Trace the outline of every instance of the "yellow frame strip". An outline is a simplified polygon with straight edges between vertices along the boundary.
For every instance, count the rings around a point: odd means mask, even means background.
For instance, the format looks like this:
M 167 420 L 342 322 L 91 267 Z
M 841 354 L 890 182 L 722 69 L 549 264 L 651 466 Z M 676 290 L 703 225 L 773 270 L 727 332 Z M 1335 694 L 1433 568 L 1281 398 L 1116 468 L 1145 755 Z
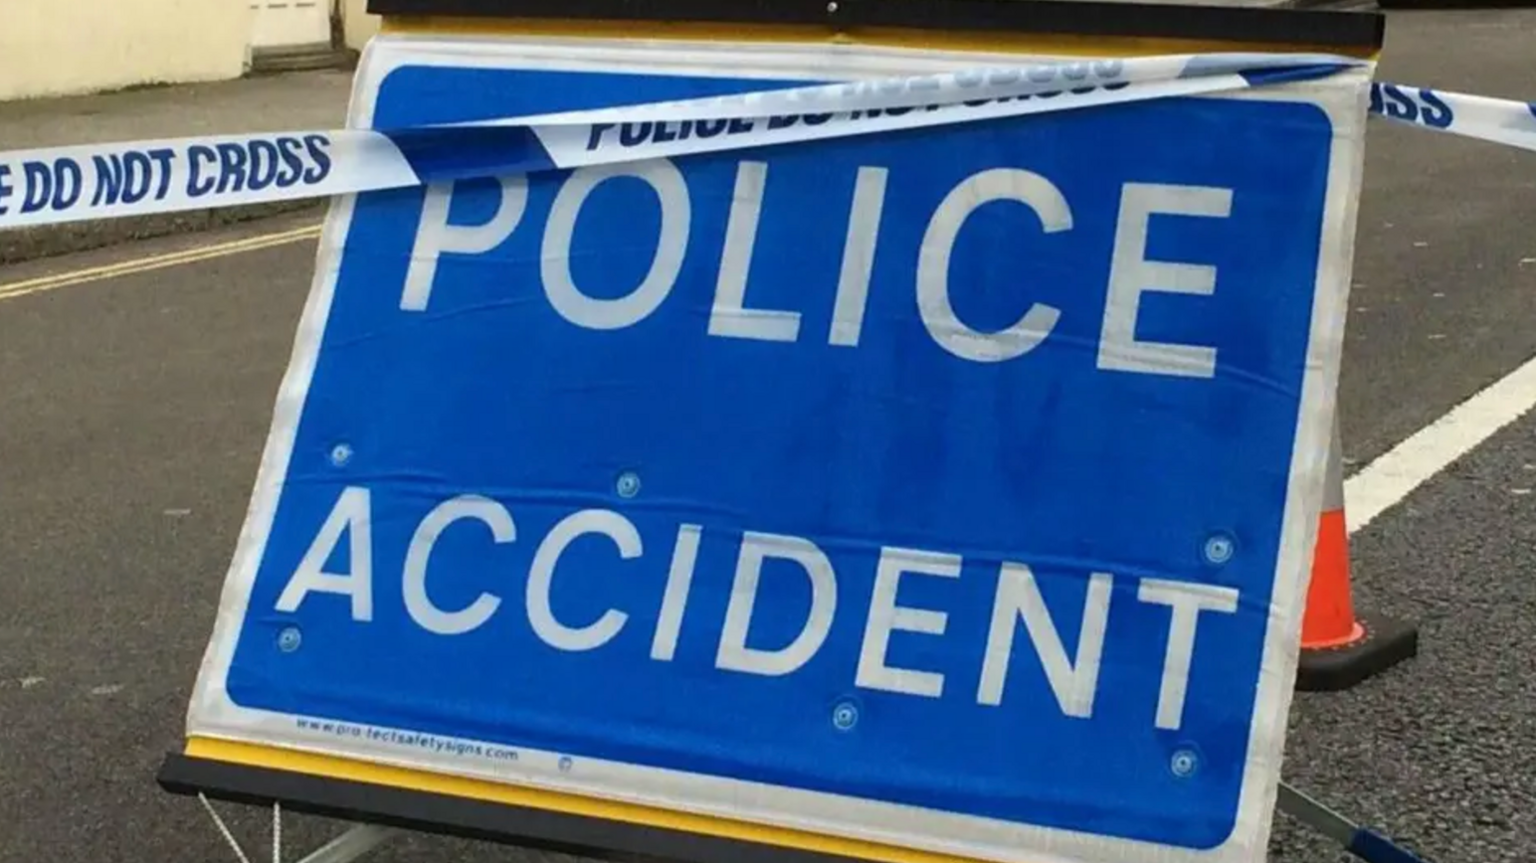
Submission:
M 193 736 L 188 739 L 183 753 L 189 757 L 229 764 L 272 769 L 347 782 L 366 783 L 400 789 L 548 811 L 775 846 L 865 859 L 882 863 L 982 863 L 972 858 L 953 856 L 852 839 L 577 795 L 384 765 L 271 746 Z

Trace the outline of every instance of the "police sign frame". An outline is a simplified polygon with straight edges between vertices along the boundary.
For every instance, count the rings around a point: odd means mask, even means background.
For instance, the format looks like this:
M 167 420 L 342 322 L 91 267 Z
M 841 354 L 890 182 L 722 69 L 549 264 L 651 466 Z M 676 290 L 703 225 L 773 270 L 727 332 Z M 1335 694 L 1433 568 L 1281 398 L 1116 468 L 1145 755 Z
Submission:
M 220 669 L 228 671 L 233 642 L 214 640 L 199 703 L 194 703 L 189 752 L 168 760 L 161 783 L 175 791 L 199 790 L 241 799 L 278 800 L 330 814 L 346 814 L 424 829 L 450 830 L 490 838 L 510 838 L 565 850 L 637 852 L 686 860 L 718 860 L 724 846 L 764 849 L 798 848 L 808 861 L 824 856 L 883 860 L 1012 859 L 1005 833 L 988 842 L 956 842 L 959 832 L 927 842 L 911 833 L 857 830 L 839 837 L 836 829 L 797 830 L 793 823 L 816 823 L 816 808 L 804 809 L 787 821 L 784 812 L 765 822 L 760 811 L 731 826 L 731 809 L 700 810 L 701 798 L 695 797 L 682 818 L 670 819 L 666 811 L 640 798 L 602 800 L 594 788 L 558 781 L 533 794 L 488 795 L 482 787 L 468 794 L 442 790 L 468 787 L 464 783 L 412 788 L 411 763 L 372 753 L 377 765 L 350 765 L 308 752 L 292 735 L 277 733 L 269 739 L 231 732 L 229 707 L 209 708 L 208 694 L 218 695 Z M 1327 372 L 1336 370 L 1353 213 L 1352 189 L 1357 188 L 1360 143 L 1350 124 L 1364 122 L 1363 114 L 1354 115 L 1346 98 L 1339 102 L 1332 122 L 1344 144 L 1330 157 L 1319 260 L 1325 282 L 1310 327 L 1315 349 L 1302 391 L 1309 415 L 1298 433 L 1296 483 L 1287 499 L 1288 522 L 1316 507 L 1303 486 L 1310 470 L 1308 448 L 1325 451 L 1333 383 Z M 432 65 L 422 58 L 437 50 L 431 42 L 400 38 L 375 44 L 360 74 L 353 122 L 364 126 L 372 122 L 369 103 L 394 64 Z M 309 374 L 341 261 L 320 266 L 289 380 Z M 1130 860 L 1148 848 L 1132 842 L 1117 850 L 1096 839 L 1085 844 L 1048 830 L 1028 843 L 1032 860 L 1053 852 L 1065 859 Z M 302 392 L 286 384 L 265 471 L 297 424 Z M 358 198 L 338 200 L 327 226 L 327 245 L 343 246 Z M 274 475 L 267 473 L 253 500 L 252 520 L 269 520 L 277 489 Z M 1273 798 L 1245 789 L 1242 820 L 1266 820 Z M 234 632 L 245 615 L 238 592 L 251 587 L 231 582 L 236 601 L 221 618 L 221 628 Z M 1280 566 L 1296 568 L 1309 531 L 1291 528 L 1285 543 L 1291 561 Z M 505 64 L 492 50 L 477 58 L 472 47 L 448 60 L 449 65 Z M 887 51 L 879 62 L 907 67 L 920 61 L 915 53 Z M 1272 674 L 1265 698 L 1288 700 L 1288 678 L 1277 688 Z M 409 799 L 432 805 L 430 817 L 411 816 Z M 1241 97 L 1258 101 L 1296 99 L 1280 91 Z M 274 761 L 265 749 L 267 743 L 294 751 Z M 1273 635 L 1264 661 L 1283 664 L 1294 659 L 1273 656 Z M 540 53 L 535 40 L 524 40 L 521 53 Z M 953 54 L 939 58 L 938 64 L 955 64 L 965 55 Z M 248 729 L 276 727 L 259 718 Z M 465 805 L 460 815 L 451 814 L 455 800 Z M 1263 735 L 1271 739 L 1284 728 L 1268 728 Z M 1297 605 L 1283 598 L 1275 604 L 1283 609 Z M 778 52 L 782 58 L 794 55 L 793 45 Z M 814 798 L 813 807 L 825 807 L 827 798 Z M 977 825 L 972 821 L 963 830 L 974 833 Z M 334 457 L 346 462 L 339 446 Z M 918 572 L 922 562 L 907 562 Z

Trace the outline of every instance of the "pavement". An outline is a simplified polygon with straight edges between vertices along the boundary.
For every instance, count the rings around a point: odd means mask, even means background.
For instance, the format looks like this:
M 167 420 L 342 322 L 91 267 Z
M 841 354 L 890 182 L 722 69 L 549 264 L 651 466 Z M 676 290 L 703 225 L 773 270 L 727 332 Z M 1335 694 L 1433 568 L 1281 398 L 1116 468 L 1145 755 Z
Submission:
M 196 802 L 161 793 L 152 780 L 163 753 L 179 744 L 190 687 L 206 640 L 314 263 L 313 214 L 303 211 L 224 228 L 15 263 L 0 268 L 0 677 L 0 863 L 234 860 Z M 1385 123 L 1372 124 L 1340 404 L 1353 499 L 1377 481 L 1376 461 L 1404 440 L 1420 441 L 1421 484 L 1352 536 L 1355 586 L 1360 607 L 1416 621 L 1421 627 L 1420 657 L 1348 692 L 1299 695 L 1293 705 L 1286 777 L 1322 800 L 1397 837 L 1437 863 L 1529 863 L 1536 858 L 1536 670 L 1536 416 L 1536 388 L 1522 383 L 1536 350 L 1536 155 Z M 1536 10 L 1391 14 L 1380 79 L 1499 96 L 1536 95 Z M 370 856 L 386 863 L 556 859 L 419 835 Z M 1270 863 L 1341 863 L 1349 859 L 1287 818 L 1277 817 Z M 1519 416 L 1495 434 L 1487 427 L 1447 436 L 1442 418 L 1479 392 L 1480 416 Z M 250 853 L 267 855 L 263 812 L 222 806 Z M 314 847 L 335 824 L 296 817 L 284 826 L 288 849 Z M 56 141 L 138 136 L 143 129 L 99 128 L 83 113 L 75 130 Z M 316 89 L 314 123 L 339 123 L 345 76 L 333 77 L 334 110 Z M 17 146 L 29 133 L 0 107 L 0 146 Z M 227 85 L 276 94 L 289 85 L 275 80 Z
M 1438 452 L 1442 470 L 1351 538 L 1356 603 L 1367 610 L 1419 622 L 1420 657 L 1345 694 L 1299 694 L 1292 708 L 1286 777 L 1357 819 L 1373 823 L 1436 863 L 1528 863 L 1536 858 L 1536 674 L 1529 660 L 1536 655 L 1536 494 L 1536 419 L 1525 413 L 1469 453 Z M 1372 461 L 1522 368 L 1536 355 L 1536 154 L 1427 131 L 1376 123 L 1369 136 L 1340 401 L 1346 461 L 1353 485 L 1367 479 Z M 1536 9 L 1458 12 L 1390 12 L 1379 80 L 1529 101 L 1536 92 L 1536 70 L 1527 47 L 1536 36 Z M 1271 846 L 1272 863 L 1341 863 L 1351 859 L 1282 816 Z M 1509 413 L 1531 408 L 1523 396 Z

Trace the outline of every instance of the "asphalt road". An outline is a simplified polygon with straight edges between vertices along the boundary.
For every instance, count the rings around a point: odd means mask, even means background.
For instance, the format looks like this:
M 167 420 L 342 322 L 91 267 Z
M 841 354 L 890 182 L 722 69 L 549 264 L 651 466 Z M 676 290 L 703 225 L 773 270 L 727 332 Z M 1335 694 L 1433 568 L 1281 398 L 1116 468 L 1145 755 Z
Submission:
M 0 270 L 0 861 L 200 861 L 232 859 L 194 801 L 164 795 L 151 781 L 164 752 L 179 742 L 184 710 L 239 525 L 313 263 L 314 242 L 306 240 L 18 296 L 3 288 L 21 281 L 293 228 L 270 222 L 217 234 L 180 238 Z M 1526 416 L 1458 460 L 1353 538 L 1360 604 L 1420 622 L 1422 653 L 1414 662 L 1348 693 L 1299 696 L 1294 706 L 1287 775 L 1303 787 L 1404 839 L 1438 863 L 1526 863 L 1536 859 L 1536 583 L 1536 420 Z M 1371 132 L 1342 398 L 1347 456 L 1364 465 L 1536 354 L 1536 155 L 1380 123 Z M 1393 14 L 1381 79 L 1500 96 L 1536 96 L 1535 11 Z M 517 859 L 504 850 L 419 836 L 370 858 L 408 863 Z M 1271 860 L 1325 863 L 1346 859 L 1281 817 Z M 236 831 L 255 854 L 266 854 L 260 814 L 227 806 Z M 298 818 L 285 831 L 291 849 L 315 844 L 331 825 Z

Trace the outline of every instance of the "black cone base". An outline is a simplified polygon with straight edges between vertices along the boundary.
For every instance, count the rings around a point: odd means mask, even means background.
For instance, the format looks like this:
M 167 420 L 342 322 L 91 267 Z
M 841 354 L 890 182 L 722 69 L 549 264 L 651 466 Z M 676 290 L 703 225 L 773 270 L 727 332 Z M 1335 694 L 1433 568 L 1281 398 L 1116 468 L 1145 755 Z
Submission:
M 1417 655 L 1418 629 L 1412 624 L 1377 615 L 1361 615 L 1359 621 L 1365 630 L 1365 636 L 1355 643 L 1339 647 L 1315 650 L 1302 648 L 1295 687 L 1299 691 L 1336 691 L 1348 689 Z

